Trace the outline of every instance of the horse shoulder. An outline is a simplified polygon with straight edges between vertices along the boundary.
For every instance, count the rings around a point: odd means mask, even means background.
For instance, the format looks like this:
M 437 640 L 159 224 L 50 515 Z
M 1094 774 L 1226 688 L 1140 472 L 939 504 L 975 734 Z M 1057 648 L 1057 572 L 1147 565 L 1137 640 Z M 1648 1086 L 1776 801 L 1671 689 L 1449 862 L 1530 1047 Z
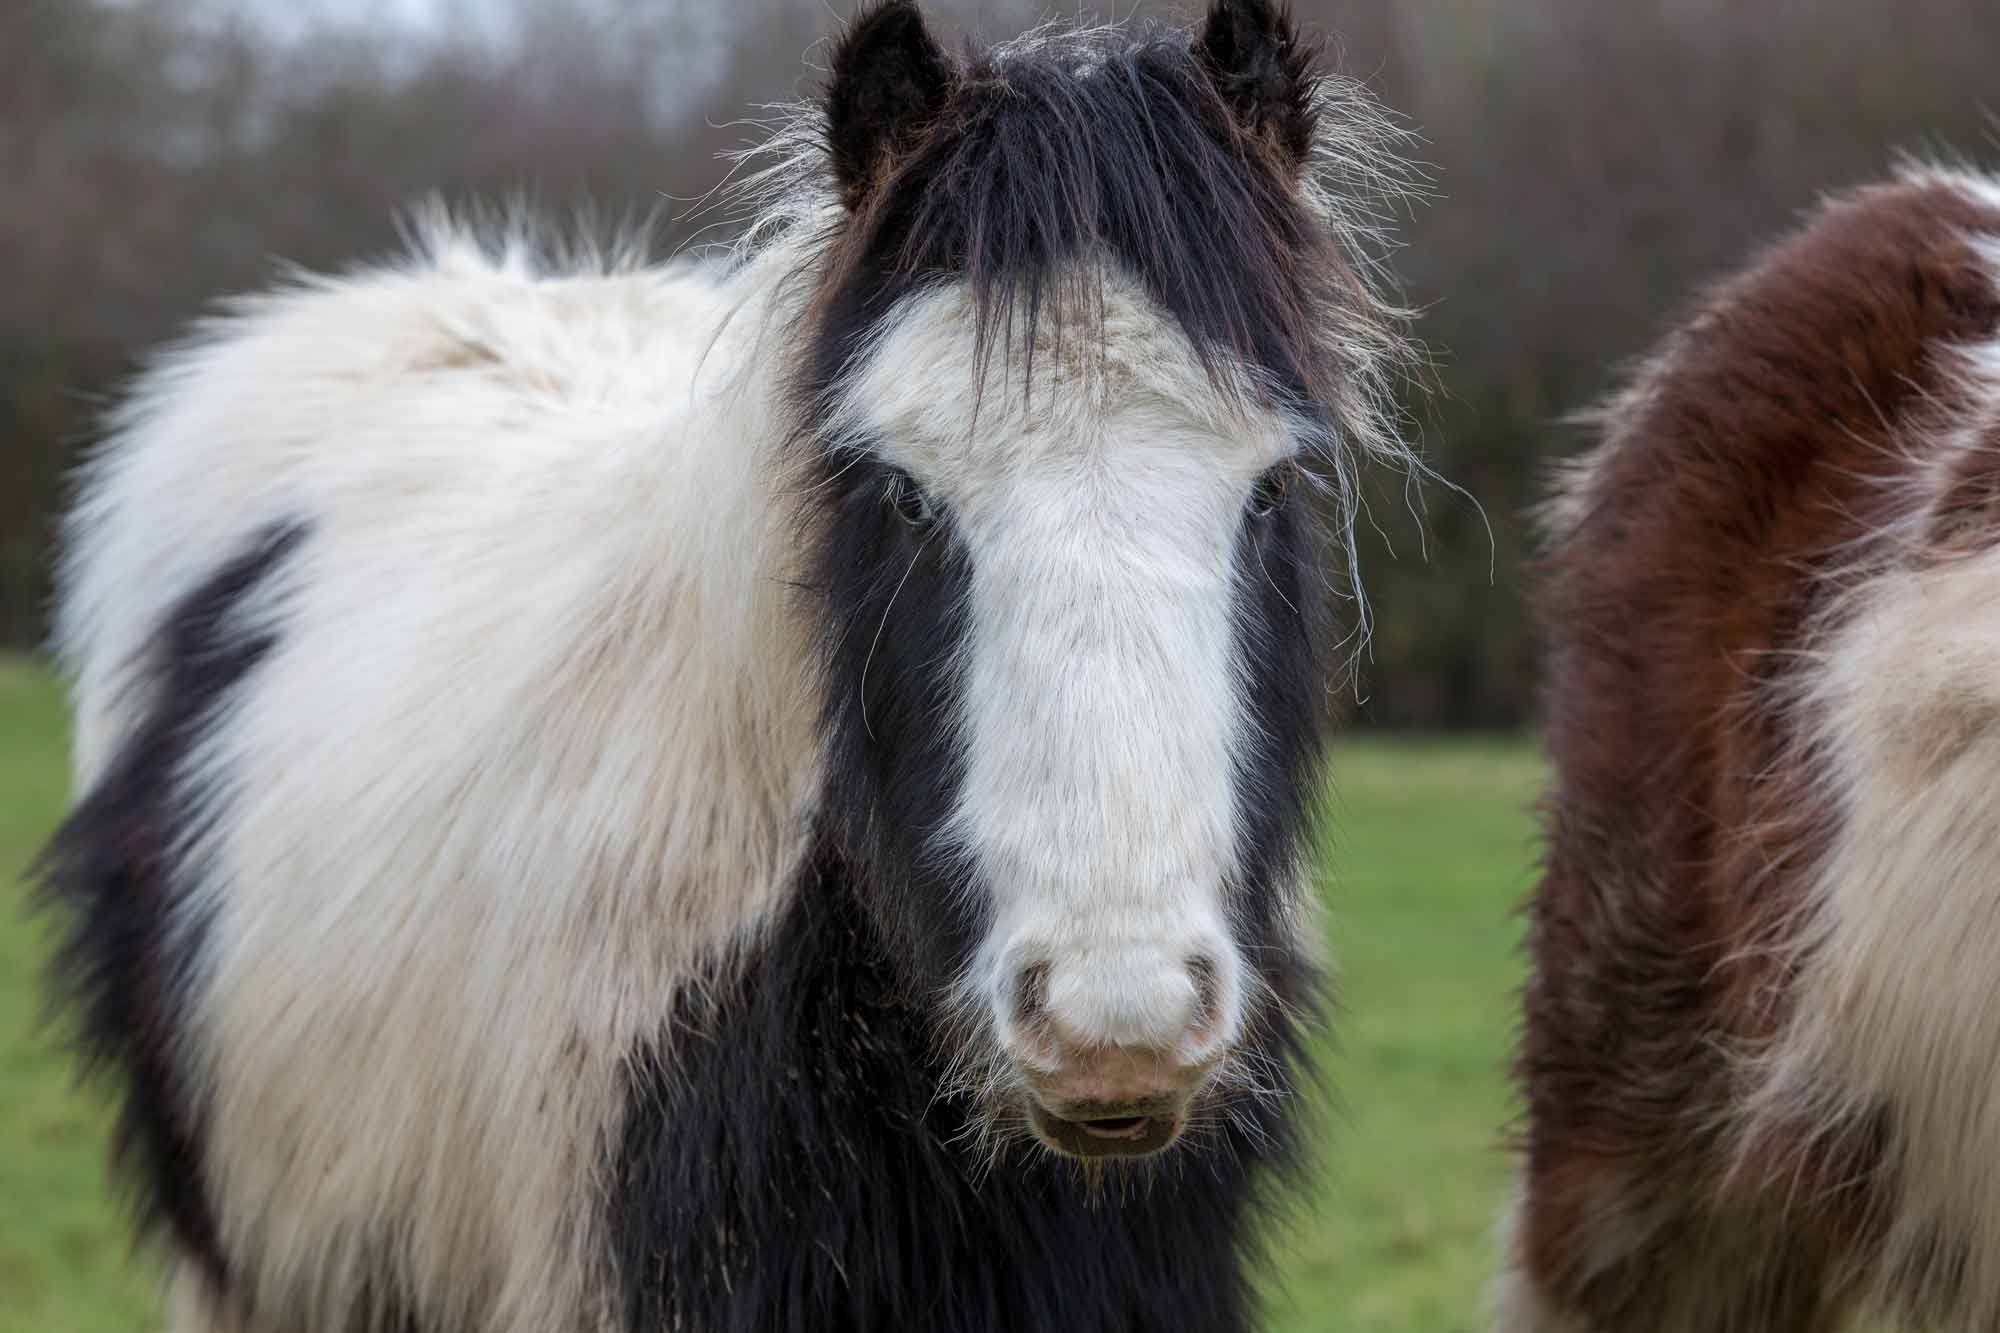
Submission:
M 811 766 L 802 646 L 768 547 L 782 535 L 758 395 L 726 383 L 734 348 L 714 335 L 728 296 L 688 269 L 541 278 L 460 258 L 295 286 L 246 301 L 146 376 L 88 470 L 71 526 L 61 645 L 77 681 L 82 775 L 103 773 L 162 705 L 159 627 L 274 528 L 293 535 L 248 608 L 214 613 L 258 639 L 257 660 L 190 736 L 176 776 L 202 803 L 186 817 L 175 896 L 200 908 L 202 957 L 170 963 L 197 978 L 183 1000 L 182 1079 L 198 1090 L 221 1248 L 276 1302 L 372 1290 L 470 1318 L 468 1273 L 506 1273 L 504 1289 L 481 1292 L 511 1327 L 552 1327 L 581 1303 L 595 1221 L 591 1160 L 618 1111 L 622 1061 L 661 1024 L 678 986 L 771 910 L 785 881 Z M 394 1275 L 381 1268 L 396 1242 L 368 1219 L 386 1218 L 432 1241 Z M 701 383 L 696 370 L 718 354 L 720 388 Z

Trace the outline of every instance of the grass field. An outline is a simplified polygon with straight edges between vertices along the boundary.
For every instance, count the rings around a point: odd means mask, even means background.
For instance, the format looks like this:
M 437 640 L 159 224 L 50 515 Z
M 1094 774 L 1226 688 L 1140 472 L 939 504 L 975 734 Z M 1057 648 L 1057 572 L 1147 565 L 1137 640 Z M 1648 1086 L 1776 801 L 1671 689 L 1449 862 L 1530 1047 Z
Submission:
M 1529 809 L 1541 771 L 1529 747 L 1515 742 L 1456 741 L 1346 743 L 1336 755 L 1337 792 L 1326 824 L 1328 927 L 1344 981 L 1334 1047 L 1324 1056 L 1339 1103 L 1321 1108 L 1329 1149 L 1310 1198 L 1277 1232 L 1282 1267 L 1272 1295 L 1270 1328 L 1289 1332 L 1472 1333 L 1491 1266 L 1492 1223 L 1508 1174 L 1496 1141 L 1510 1108 L 1502 1071 L 1511 1034 L 1517 927 L 1510 910 L 1526 891 L 1534 852 Z M 0 657 L 0 1333 L 127 1333 L 152 1327 L 153 1269 L 131 1253 L 101 1164 L 106 1118 L 98 1101 L 73 1089 L 67 1065 L 37 1023 L 46 931 L 24 915 L 20 873 L 57 819 L 64 797 L 63 726 L 57 690 L 43 671 Z

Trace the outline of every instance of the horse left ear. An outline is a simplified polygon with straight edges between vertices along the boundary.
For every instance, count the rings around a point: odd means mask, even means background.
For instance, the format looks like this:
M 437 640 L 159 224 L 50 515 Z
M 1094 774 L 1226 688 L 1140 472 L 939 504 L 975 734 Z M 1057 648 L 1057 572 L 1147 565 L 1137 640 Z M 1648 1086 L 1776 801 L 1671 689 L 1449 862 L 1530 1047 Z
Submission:
M 874 183 L 882 166 L 917 141 L 924 129 L 940 115 L 950 94 L 954 73 L 952 63 L 933 38 L 915 0 L 887 0 L 862 12 L 842 38 L 833 56 L 826 102 L 829 156 L 845 204 L 854 208 Z
M 1194 43 L 1195 54 L 1241 122 L 1253 134 L 1270 139 L 1296 169 L 1309 158 L 1317 119 L 1314 101 L 1317 79 L 1312 69 L 1317 55 L 1315 44 L 1301 40 L 1294 18 L 1284 0 L 1214 0 Z

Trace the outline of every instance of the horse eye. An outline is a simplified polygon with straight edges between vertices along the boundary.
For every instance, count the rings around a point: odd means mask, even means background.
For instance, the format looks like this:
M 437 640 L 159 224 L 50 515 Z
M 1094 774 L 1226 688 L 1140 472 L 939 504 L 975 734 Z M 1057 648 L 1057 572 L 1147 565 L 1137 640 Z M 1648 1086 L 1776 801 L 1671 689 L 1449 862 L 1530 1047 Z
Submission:
M 899 516 L 913 527 L 921 529 L 930 526 L 935 520 L 935 510 L 928 496 L 913 479 L 899 473 L 892 479 L 889 490 L 889 499 Z
M 1296 469 L 1292 462 L 1279 463 L 1260 477 L 1252 491 L 1249 503 L 1249 513 L 1252 518 L 1265 519 L 1283 504 L 1290 490 Z

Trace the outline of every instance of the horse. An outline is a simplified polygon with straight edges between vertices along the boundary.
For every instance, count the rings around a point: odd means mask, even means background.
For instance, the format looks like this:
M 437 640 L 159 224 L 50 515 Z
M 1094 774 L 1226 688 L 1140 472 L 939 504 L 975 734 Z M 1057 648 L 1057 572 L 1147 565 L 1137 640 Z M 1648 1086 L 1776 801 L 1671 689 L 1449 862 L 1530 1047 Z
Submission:
M 1307 1045 L 1324 989 L 1309 837 L 1334 691 L 1367 624 L 1348 560 L 1362 466 L 1413 460 L 1394 403 L 1413 345 L 1382 268 L 1384 213 L 1405 181 L 1398 127 L 1273 0 L 1216 0 L 1194 25 L 1051 26 L 988 49 L 948 53 L 912 0 L 878 0 L 836 39 L 822 95 L 774 113 L 728 187 L 748 220 L 739 240 L 664 259 L 426 213 L 405 257 L 240 298 L 141 375 L 84 466 L 64 524 L 55 646 L 74 689 L 76 799 L 42 866 L 68 931 L 57 974 L 86 1050 L 119 1094 L 118 1159 L 166 1256 L 175 1333 L 657 1333 L 661 1330 L 1243 1330 L 1253 1316 L 1260 1215 L 1300 1174 Z
M 2000 971 L 2000 826 L 1990 816 L 2000 754 L 2000 181 L 1971 169 L 1918 166 L 1826 202 L 1799 231 L 1714 288 L 1600 414 L 1601 442 L 1570 467 L 1547 516 L 1552 538 L 1536 598 L 1549 641 L 1547 857 L 1531 906 L 1519 1073 L 1527 1109 L 1497 1324 L 1508 1333 L 1819 1333 L 1868 1317 L 1916 1327 L 2000 1327 L 2000 1035 L 1990 990 Z

